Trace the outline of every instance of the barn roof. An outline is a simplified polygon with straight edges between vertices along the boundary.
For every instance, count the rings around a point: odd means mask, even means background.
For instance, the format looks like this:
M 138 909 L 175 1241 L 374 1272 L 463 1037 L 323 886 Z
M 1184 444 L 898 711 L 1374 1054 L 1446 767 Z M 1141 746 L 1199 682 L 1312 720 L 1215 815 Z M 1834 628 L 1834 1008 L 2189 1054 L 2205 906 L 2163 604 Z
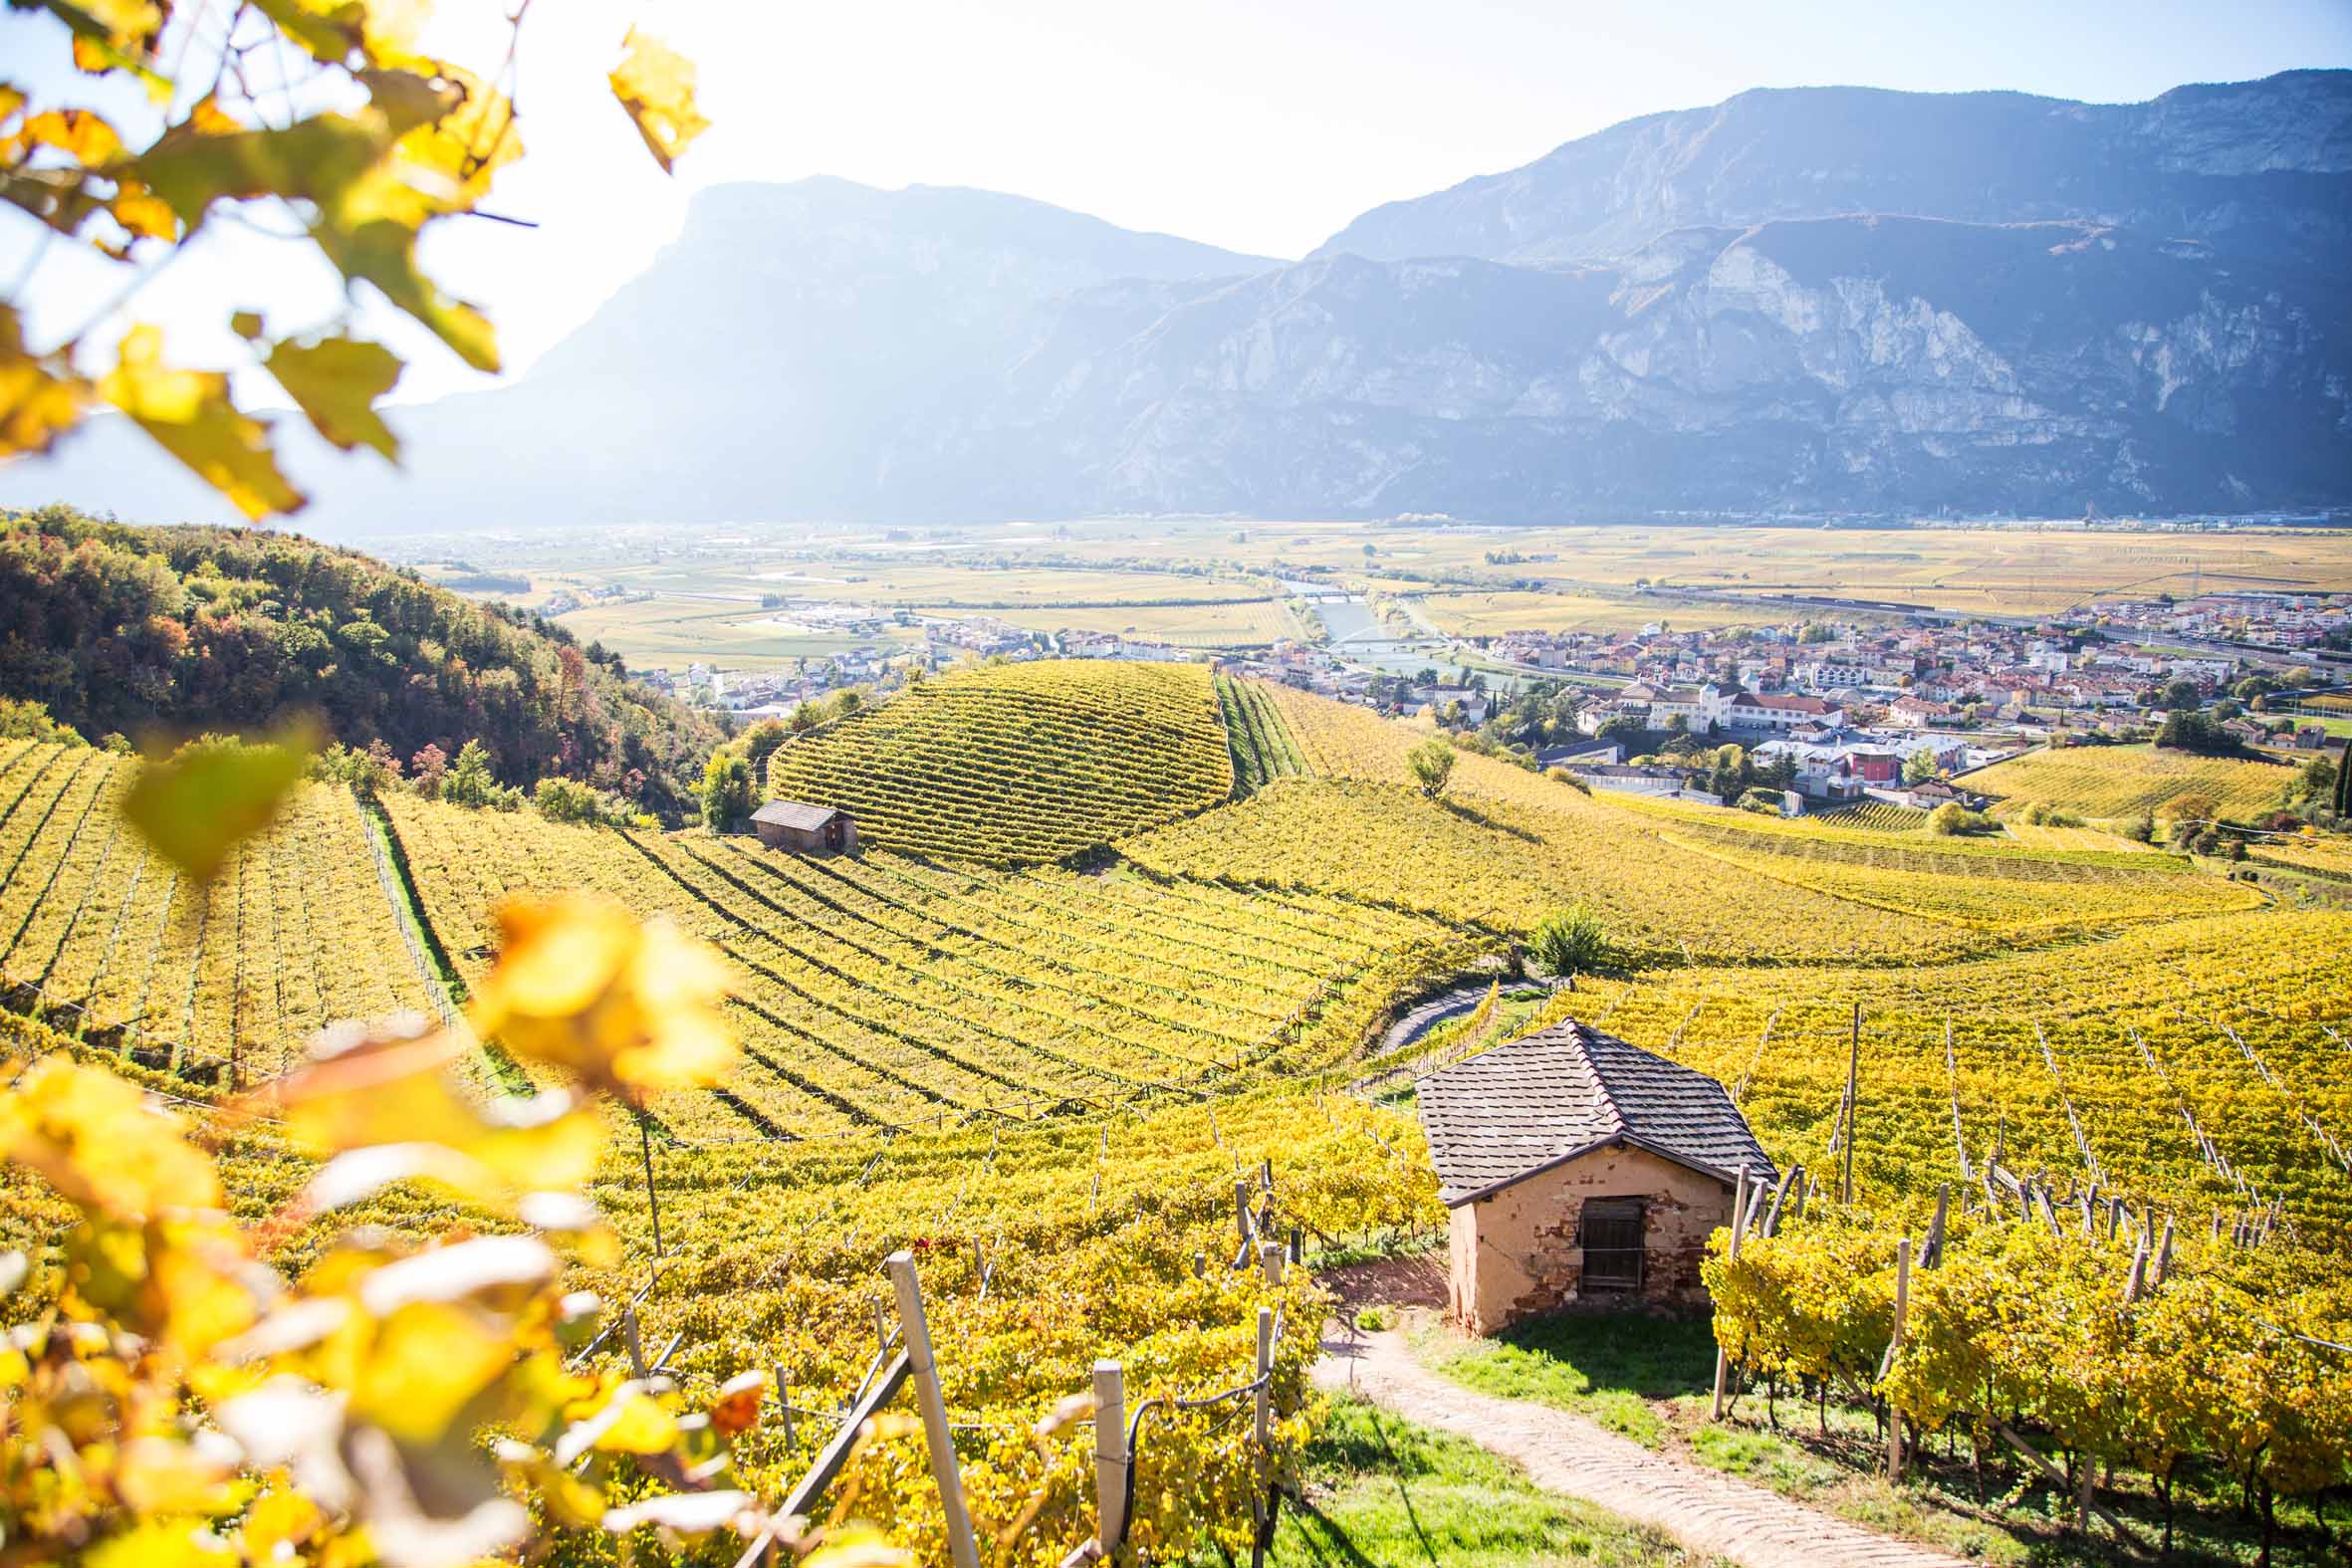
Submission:
M 1420 1111 L 1446 1205 L 1457 1206 L 1605 1146 L 1623 1143 L 1729 1182 L 1745 1164 L 1752 1176 L 1775 1181 L 1778 1175 L 1720 1081 L 1572 1019 L 1480 1052 L 1418 1081 Z
M 754 822 L 774 824 L 801 830 L 812 830 L 823 827 L 837 812 L 835 807 L 786 800 L 773 800 L 759 807 L 753 814 Z

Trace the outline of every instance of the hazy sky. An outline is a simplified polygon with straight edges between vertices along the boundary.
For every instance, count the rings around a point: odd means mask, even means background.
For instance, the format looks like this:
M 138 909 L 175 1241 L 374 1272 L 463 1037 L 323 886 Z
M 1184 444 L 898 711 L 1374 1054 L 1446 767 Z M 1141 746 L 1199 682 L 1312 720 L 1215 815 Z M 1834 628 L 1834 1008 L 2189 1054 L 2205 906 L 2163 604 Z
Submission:
M 464 219 L 440 224 L 427 261 L 451 290 L 490 309 L 512 369 L 523 369 L 673 237 L 691 191 L 714 182 L 835 174 L 879 185 L 964 184 L 1016 192 L 1140 227 L 1277 257 L 1301 255 L 1366 207 L 1525 162 L 1565 140 L 1642 112 L 1709 104 L 1751 87 L 1851 83 L 1930 92 L 2000 88 L 2103 102 L 2141 101 L 2182 82 L 2239 80 L 2297 67 L 2352 66 L 2352 0 L 2092 0 L 1919 4 L 1914 0 L 1685 0 L 1677 5 L 1270 0 L 1036 0 L 1013 8 L 960 3 L 542 0 L 526 24 L 518 101 L 530 156 L 502 179 L 491 207 L 541 224 L 535 231 Z M 293 246 L 227 228 L 138 293 L 129 314 L 166 324 L 177 356 L 231 358 L 219 301 L 268 307 L 274 332 L 318 326 L 340 309 L 335 279 Z M 646 156 L 601 82 L 628 22 L 636 19 L 698 61 L 711 131 L 666 180 Z M 26 298 L 39 334 L 58 335 L 102 315 L 126 275 L 56 245 L 39 263 Z M 43 102 L 88 101 L 91 88 L 65 68 L 62 28 L 13 11 L 0 21 L 0 61 Z M 458 60 L 494 62 L 504 45 L 503 7 L 485 0 L 442 0 L 435 45 Z M 364 321 L 413 357 L 402 396 L 432 395 L 480 380 L 401 324 L 370 308 Z M 33 225 L 0 208 L 0 289 L 24 273 Z

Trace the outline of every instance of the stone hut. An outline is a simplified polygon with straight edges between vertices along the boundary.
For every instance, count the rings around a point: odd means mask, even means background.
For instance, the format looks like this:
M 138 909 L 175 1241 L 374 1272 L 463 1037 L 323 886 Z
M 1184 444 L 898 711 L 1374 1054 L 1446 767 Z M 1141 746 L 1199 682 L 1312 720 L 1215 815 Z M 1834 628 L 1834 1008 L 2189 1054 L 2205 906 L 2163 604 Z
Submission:
M 1419 1108 L 1451 1221 L 1450 1310 L 1457 1323 L 1480 1335 L 1580 1302 L 1697 1305 L 1705 1299 L 1699 1268 L 1711 1232 L 1730 1222 L 1735 1184 L 1744 1165 L 1753 1180 L 1776 1181 L 1777 1173 L 1722 1085 L 1714 1079 L 1572 1019 L 1482 1052 L 1419 1080 Z
M 853 814 L 842 808 L 776 799 L 761 806 L 752 816 L 754 828 L 764 845 L 771 848 L 782 848 L 805 854 L 853 850 L 858 842 Z

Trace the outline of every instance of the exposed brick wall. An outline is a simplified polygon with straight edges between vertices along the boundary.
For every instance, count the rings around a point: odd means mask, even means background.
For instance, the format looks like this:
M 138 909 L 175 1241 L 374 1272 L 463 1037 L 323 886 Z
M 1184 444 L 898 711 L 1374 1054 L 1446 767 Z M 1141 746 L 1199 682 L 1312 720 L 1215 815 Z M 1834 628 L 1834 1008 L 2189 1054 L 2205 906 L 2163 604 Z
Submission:
M 1588 1301 L 1626 1300 L 1622 1292 L 1586 1292 L 1583 1287 L 1584 1253 L 1580 1232 L 1587 1198 L 1642 1198 L 1645 1261 L 1640 1299 L 1656 1306 L 1697 1305 L 1705 1300 L 1699 1269 L 1711 1232 L 1729 1222 L 1730 1185 L 1636 1149 L 1610 1147 L 1452 1211 L 1450 1299 L 1455 1320 L 1475 1333 L 1490 1333 L 1516 1322 Z

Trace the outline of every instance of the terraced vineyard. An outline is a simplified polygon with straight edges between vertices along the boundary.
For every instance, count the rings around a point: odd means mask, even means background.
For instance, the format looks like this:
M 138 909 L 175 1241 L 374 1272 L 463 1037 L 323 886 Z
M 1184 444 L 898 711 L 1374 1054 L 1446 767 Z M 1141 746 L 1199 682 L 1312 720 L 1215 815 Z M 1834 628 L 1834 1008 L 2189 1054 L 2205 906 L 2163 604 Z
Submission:
M 1658 971 L 1575 1003 L 1612 1031 L 1654 1046 L 1733 1085 L 1769 1153 L 1822 1172 L 1839 1111 L 1853 1005 L 1863 1007 L 1860 1103 L 1854 1154 L 1860 1191 L 1885 1200 L 1960 1181 L 1999 1145 L 2009 1169 L 2086 1179 L 2203 1214 L 2280 1197 L 2318 1240 L 2352 1244 L 2352 1170 L 2337 1153 L 2352 1130 L 2352 1074 L 2345 1067 L 2352 1004 L 2342 981 L 2352 946 L 2352 918 L 2341 914 L 2264 912 L 2196 918 L 2092 943 L 1897 972 L 1843 968 L 1808 969 L 1800 984 L 1760 988 L 1744 969 Z
M 2152 811 L 2183 795 L 2211 795 L 2221 815 L 2247 820 L 2276 807 L 2293 770 L 2275 763 L 2205 757 L 2142 746 L 2074 747 L 2033 752 L 1969 775 L 1965 781 L 1969 788 L 1995 797 L 1997 814 L 2006 815 L 2036 801 L 2072 814 L 2112 820 Z
M 1309 771 L 1280 713 L 1260 682 L 1218 674 L 1216 689 L 1233 763 L 1236 795 L 1253 792 L 1275 779 L 1299 776 Z
M 717 1096 L 680 1095 L 655 1107 L 674 1135 L 695 1141 L 808 1136 L 935 1124 L 993 1112 L 1016 1118 L 1122 1103 L 1175 1089 L 1229 1088 L 1346 1057 L 1403 987 L 1462 964 L 1491 941 L 1465 937 L 1430 919 L 1313 896 L 1253 897 L 1207 883 L 1042 870 L 1006 873 L 936 864 L 875 849 L 857 858 L 807 859 L 759 848 L 755 840 L 577 828 L 399 798 L 389 808 L 428 921 L 469 982 L 490 958 L 489 908 L 508 893 L 591 889 L 672 918 L 732 959 L 743 982 L 732 1011 L 747 1045 L 744 1065 Z
M 1328 780 L 1280 784 L 1233 807 L 1125 840 L 1121 850 L 1137 863 L 1169 874 L 1214 877 L 1377 900 L 1499 930 L 1525 932 L 1567 903 L 1583 899 L 1607 918 L 1620 945 L 1635 962 L 1905 963 L 1983 953 L 2260 903 L 2260 894 L 2199 875 L 2180 857 L 2101 851 L 2036 852 L 2010 842 L 1912 838 L 1599 792 L 1588 796 L 1561 783 L 1472 754 L 1458 757 L 1446 801 L 1429 802 L 1404 784 L 1412 730 L 1308 695 L 1269 687 L 1302 753 Z
M 141 843 L 116 810 L 131 765 L 101 750 L 8 743 L 0 749 L 0 977 L 13 1008 L 51 1016 L 76 1033 L 113 1039 L 144 1061 L 202 1078 L 247 1081 L 281 1071 L 309 1034 L 333 1020 L 425 1008 L 429 1001 L 399 933 L 357 806 L 347 790 L 305 785 L 273 832 L 245 842 L 224 874 L 207 888 L 195 889 Z
M 1925 829 L 1929 815 L 1927 811 L 1873 800 L 1807 816 L 1806 821 L 1822 826 L 1862 831 L 1904 833 Z
M 894 699 L 779 749 L 770 761 L 769 791 L 776 797 L 847 807 L 855 814 L 861 838 L 882 848 L 1003 865 L 1035 864 L 1060 859 L 1117 836 L 1217 804 L 1233 790 L 1233 768 L 1210 674 L 1206 666 L 1055 661 L 986 668 L 927 681 Z

